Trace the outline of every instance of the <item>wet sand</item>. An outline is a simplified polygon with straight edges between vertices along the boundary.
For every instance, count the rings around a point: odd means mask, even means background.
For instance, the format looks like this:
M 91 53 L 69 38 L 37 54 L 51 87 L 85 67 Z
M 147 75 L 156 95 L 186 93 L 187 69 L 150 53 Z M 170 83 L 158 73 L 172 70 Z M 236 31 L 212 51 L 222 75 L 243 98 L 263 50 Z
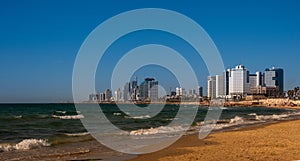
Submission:
M 247 127 L 241 130 L 213 133 L 203 140 L 199 140 L 197 135 L 185 136 L 169 147 L 161 151 L 149 154 L 141 155 L 137 158 L 130 160 L 134 161 L 157 160 L 170 161 L 178 160 L 182 161 L 189 160 L 203 160 L 207 161 L 224 160 L 238 160 L 236 161 L 245 160 L 286 160 L 291 161 L 300 159 L 300 120 L 296 120 L 292 121 L 285 121 L 273 124 L 254 126 L 256 127 Z

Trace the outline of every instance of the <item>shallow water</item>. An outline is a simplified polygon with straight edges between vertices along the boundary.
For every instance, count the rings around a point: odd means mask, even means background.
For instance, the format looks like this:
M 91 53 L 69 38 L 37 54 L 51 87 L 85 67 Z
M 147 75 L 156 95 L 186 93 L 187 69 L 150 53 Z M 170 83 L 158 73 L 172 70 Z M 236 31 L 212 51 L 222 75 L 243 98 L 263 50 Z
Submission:
M 54 146 L 59 145 L 85 142 L 93 140 L 92 136 L 86 131 L 80 120 L 84 118 L 84 114 L 76 110 L 73 104 L 0 104 L 0 152 L 33 149 L 44 146 Z M 172 121 L 177 119 L 176 114 L 180 107 L 176 105 L 166 105 L 156 116 L 152 117 L 150 115 L 130 116 L 131 111 L 123 112 L 115 105 L 109 104 L 105 104 L 100 107 L 110 121 L 114 125 L 122 130 L 126 131 L 125 136 L 131 135 L 135 136 L 139 136 L 163 134 L 158 136 L 168 136 L 183 130 L 184 128 L 180 125 L 167 127 Z M 242 126 L 273 121 L 290 119 L 300 115 L 297 111 L 290 109 L 283 109 L 259 107 L 227 107 L 223 109 L 221 117 L 214 129 L 219 130 L 229 128 L 235 126 Z M 190 105 L 184 105 L 185 109 L 196 108 L 197 114 L 192 125 L 190 132 L 196 133 L 202 124 L 208 110 L 207 107 L 201 107 Z M 89 108 L 91 104 L 83 104 L 82 106 Z M 124 105 L 130 108 L 132 105 Z M 155 107 L 160 105 L 151 105 Z M 186 115 L 190 115 L 187 111 Z

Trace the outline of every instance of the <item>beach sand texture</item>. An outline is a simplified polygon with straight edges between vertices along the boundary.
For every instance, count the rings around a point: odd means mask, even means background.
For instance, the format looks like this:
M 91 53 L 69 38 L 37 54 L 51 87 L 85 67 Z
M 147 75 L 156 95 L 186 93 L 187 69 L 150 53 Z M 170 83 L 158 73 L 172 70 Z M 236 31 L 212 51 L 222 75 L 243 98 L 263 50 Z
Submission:
M 209 161 L 222 160 L 235 160 L 239 161 L 244 160 L 284 160 L 291 161 L 300 159 L 300 119 L 295 121 L 288 121 L 267 125 L 261 125 L 257 127 L 249 127 L 242 130 L 222 132 L 212 134 L 203 140 L 199 140 L 197 135 L 185 136 L 169 147 L 161 151 L 149 154 L 141 155 L 137 158 L 130 160 L 133 161 L 158 160 L 165 161 L 171 161 L 178 160 L 182 161 L 201 160 Z

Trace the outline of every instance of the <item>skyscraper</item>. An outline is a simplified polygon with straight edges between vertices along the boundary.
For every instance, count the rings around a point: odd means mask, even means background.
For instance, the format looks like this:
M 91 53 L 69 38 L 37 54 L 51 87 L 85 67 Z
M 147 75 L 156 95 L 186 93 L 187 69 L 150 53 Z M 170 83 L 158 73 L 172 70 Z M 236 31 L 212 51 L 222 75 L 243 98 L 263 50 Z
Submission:
M 226 93 L 225 92 L 225 86 L 224 75 L 216 75 L 216 98 L 220 98 L 225 97 Z
M 186 96 L 186 93 L 185 88 L 179 87 L 177 87 L 176 90 L 176 95 L 179 96 Z
M 209 98 L 214 99 L 216 98 L 216 76 L 208 76 L 208 82 L 207 86 L 208 84 L 207 90 L 208 88 L 208 93 L 207 93 Z
M 158 81 L 154 81 L 156 80 L 153 78 L 147 78 L 141 83 L 139 91 L 140 93 L 140 98 L 141 100 L 145 100 L 158 101 Z
M 236 66 L 236 68 L 234 68 L 230 69 L 229 74 L 229 94 L 232 95 L 240 95 L 242 96 L 250 92 L 249 74 L 249 71 L 242 65 L 238 65 L 240 66 Z
M 130 83 L 127 82 L 124 86 L 123 94 L 123 98 L 125 102 L 130 101 Z
M 267 87 L 271 87 L 278 88 L 278 92 L 277 95 L 279 96 L 283 96 L 284 92 L 284 73 L 283 69 L 279 68 L 272 67 L 274 68 L 267 69 L 265 70 L 264 75 L 264 85 Z
M 204 87 L 200 86 L 198 88 L 198 93 L 200 97 L 203 97 L 203 88 Z
M 123 101 L 122 94 L 122 92 L 120 88 L 118 88 L 115 92 L 115 101 L 118 102 Z
M 106 89 L 105 92 L 105 101 L 107 102 L 111 101 L 112 93 L 110 89 Z
M 278 97 L 283 96 L 284 91 L 284 74 L 283 69 L 278 68 L 274 68 L 266 69 L 263 75 L 259 71 L 254 74 L 249 74 L 249 71 L 242 65 L 240 65 L 228 70 L 222 75 L 210 76 L 208 78 L 208 95 L 211 99 L 218 98 L 222 98 L 226 96 L 230 96 L 232 98 L 243 98 L 246 94 L 264 95 L 270 97 Z

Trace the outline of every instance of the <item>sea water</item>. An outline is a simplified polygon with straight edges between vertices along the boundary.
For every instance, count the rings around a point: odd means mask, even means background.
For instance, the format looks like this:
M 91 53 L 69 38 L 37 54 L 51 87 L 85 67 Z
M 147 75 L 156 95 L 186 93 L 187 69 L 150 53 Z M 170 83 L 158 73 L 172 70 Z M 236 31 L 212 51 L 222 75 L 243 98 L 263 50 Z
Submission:
M 74 104 L 0 104 L 0 151 L 28 150 L 45 146 L 51 146 L 59 144 L 63 144 L 88 141 L 93 139 L 92 137 L 82 124 L 80 119 L 84 119 L 84 114 L 76 110 Z M 180 106 L 176 105 L 166 105 L 156 116 L 152 117 L 148 115 L 135 116 L 133 117 L 128 113 L 121 111 L 116 104 L 101 104 L 102 111 L 112 124 L 126 132 L 124 135 L 132 135 L 136 136 L 164 134 L 167 135 L 185 130 L 181 125 L 172 126 L 168 126 L 175 118 Z M 220 118 L 214 128 L 216 131 L 233 127 L 239 127 L 273 121 L 287 120 L 299 117 L 300 114 L 296 110 L 290 109 L 270 108 L 260 107 L 225 107 Z M 184 105 L 184 108 L 197 108 L 197 114 L 191 127 L 188 133 L 197 133 L 202 124 L 209 107 L 202 106 Z M 88 108 L 92 105 L 89 104 L 83 104 Z M 155 108 L 155 104 L 150 107 Z M 129 107 L 134 105 L 125 105 Z M 140 108 L 148 108 L 146 106 Z

